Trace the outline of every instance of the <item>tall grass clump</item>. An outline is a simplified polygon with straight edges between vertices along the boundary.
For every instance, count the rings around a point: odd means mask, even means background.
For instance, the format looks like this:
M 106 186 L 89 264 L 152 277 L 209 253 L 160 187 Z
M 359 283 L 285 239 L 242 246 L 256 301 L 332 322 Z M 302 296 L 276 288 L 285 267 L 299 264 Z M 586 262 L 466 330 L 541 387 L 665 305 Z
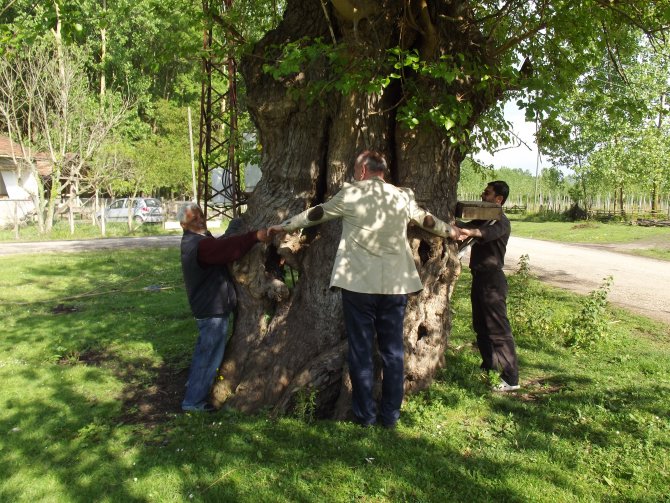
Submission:
M 545 288 L 530 275 L 530 264 L 528 255 L 524 255 L 520 257 L 518 272 L 509 277 L 510 291 L 508 302 L 509 306 L 509 318 L 515 338 L 527 345 L 535 346 L 550 343 L 559 343 L 567 347 L 579 349 L 590 348 L 608 338 L 610 322 L 608 315 L 608 295 L 612 282 L 611 276 L 604 279 L 602 285 L 583 299 L 578 308 L 569 308 L 565 305 L 559 306 L 541 293 Z
M 544 344 L 556 339 L 560 332 L 560 322 L 550 300 L 541 293 L 542 287 L 540 283 L 534 281 L 530 273 L 530 263 L 528 255 L 522 255 L 519 260 L 519 268 L 517 273 L 509 277 L 510 291 L 508 299 L 509 309 L 508 308 L 510 322 L 515 338 L 527 345 Z
M 565 343 L 569 347 L 579 348 L 583 349 L 591 347 L 608 338 L 609 319 L 607 310 L 608 302 L 607 298 L 613 279 L 612 275 L 604 278 L 603 283 L 598 289 L 591 292 L 584 300 L 582 307 L 579 312 L 568 319 L 562 326 L 562 331 Z

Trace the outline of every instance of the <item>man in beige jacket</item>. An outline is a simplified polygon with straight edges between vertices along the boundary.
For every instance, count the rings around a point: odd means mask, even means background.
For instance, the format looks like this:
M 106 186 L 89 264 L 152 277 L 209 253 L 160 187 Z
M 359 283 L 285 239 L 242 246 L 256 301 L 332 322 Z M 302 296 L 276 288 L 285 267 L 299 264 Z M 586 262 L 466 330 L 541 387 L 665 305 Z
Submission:
M 377 423 L 377 408 L 372 396 L 374 375 L 373 362 L 373 341 L 376 333 L 383 364 L 382 394 L 380 417 L 383 426 L 393 428 L 398 421 L 404 386 L 403 324 L 408 294 L 423 289 L 407 238 L 407 226 L 410 221 L 424 229 L 439 236 L 455 239 L 458 231 L 418 206 L 410 189 L 398 188 L 384 181 L 387 165 L 383 155 L 373 151 L 364 151 L 357 157 L 354 167 L 354 183 L 345 183 L 340 191 L 327 202 L 309 209 L 269 229 L 271 233 L 288 232 L 322 223 L 337 218 L 343 218 L 343 228 L 331 276 L 331 287 L 341 287 L 345 327 L 348 339 L 348 359 L 352 388 L 352 405 L 356 422 L 365 426 Z

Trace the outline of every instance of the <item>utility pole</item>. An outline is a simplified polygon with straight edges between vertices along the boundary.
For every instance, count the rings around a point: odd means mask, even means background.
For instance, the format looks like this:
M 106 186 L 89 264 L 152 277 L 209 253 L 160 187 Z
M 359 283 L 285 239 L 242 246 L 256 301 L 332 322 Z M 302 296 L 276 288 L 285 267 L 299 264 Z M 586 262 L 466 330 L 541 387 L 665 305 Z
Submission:
M 536 111 L 536 116 L 535 120 L 536 132 L 535 139 L 537 147 L 536 167 L 535 176 L 535 182 L 534 205 L 534 210 L 537 211 L 538 205 L 538 199 L 539 177 L 539 169 L 541 158 L 539 136 L 539 112 Z
M 196 178 L 195 161 L 193 137 L 192 118 L 191 109 L 190 105 L 187 109 L 188 113 L 188 119 L 189 139 L 190 151 L 191 165 L 192 181 L 193 201 L 197 203 L 198 201 L 198 187 Z

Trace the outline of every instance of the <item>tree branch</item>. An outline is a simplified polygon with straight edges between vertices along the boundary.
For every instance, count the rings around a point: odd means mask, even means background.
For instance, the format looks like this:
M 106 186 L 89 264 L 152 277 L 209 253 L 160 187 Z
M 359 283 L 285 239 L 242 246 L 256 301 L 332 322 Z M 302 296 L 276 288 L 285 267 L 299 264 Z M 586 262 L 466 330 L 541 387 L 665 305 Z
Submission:
M 493 57 L 496 57 L 506 52 L 510 49 L 514 47 L 523 41 L 533 36 L 543 29 L 547 27 L 547 21 L 542 21 L 541 23 L 519 35 L 508 40 L 492 52 Z
M 608 56 L 612 63 L 616 72 L 620 76 L 624 83 L 628 84 L 629 82 L 620 64 L 613 48 L 610 43 L 609 33 L 605 24 L 603 20 L 601 23 L 604 35 L 604 39 L 606 44 Z
M 15 3 L 16 0 L 10 0 L 7 5 L 5 5 L 3 9 L 0 12 L 0 16 L 4 14 L 7 10 L 9 10 L 11 6 Z
M 217 13 L 212 13 L 212 18 L 219 24 L 223 27 L 223 28 L 233 40 L 233 41 L 237 43 L 242 44 L 246 43 L 244 36 L 237 31 L 234 26 Z
M 437 47 L 437 36 L 435 27 L 430 17 L 426 0 L 420 0 L 419 11 L 419 17 L 423 30 L 423 42 L 421 47 L 422 57 L 425 59 L 431 59 L 435 52 Z
M 645 33 L 647 36 L 652 37 L 657 33 L 662 32 L 668 28 L 668 26 L 658 26 L 652 29 L 652 28 L 643 24 L 640 20 L 645 16 L 640 12 L 635 12 L 636 16 L 632 16 L 621 9 L 611 0 L 596 0 L 596 3 L 604 9 L 608 9 L 622 16 L 627 22 L 629 24 L 636 27 Z M 630 6 L 634 8 L 634 4 Z
M 326 7 L 325 0 L 319 0 L 321 1 L 321 5 L 327 22 L 333 44 L 333 46 L 337 46 L 337 43 L 334 31 L 331 20 Z
M 512 5 L 515 1 L 519 2 L 519 0 L 508 0 L 503 6 L 493 13 L 482 17 L 475 20 L 475 24 L 480 24 L 495 18 L 496 22 L 491 33 L 495 31 L 504 17 L 506 13 L 510 11 Z

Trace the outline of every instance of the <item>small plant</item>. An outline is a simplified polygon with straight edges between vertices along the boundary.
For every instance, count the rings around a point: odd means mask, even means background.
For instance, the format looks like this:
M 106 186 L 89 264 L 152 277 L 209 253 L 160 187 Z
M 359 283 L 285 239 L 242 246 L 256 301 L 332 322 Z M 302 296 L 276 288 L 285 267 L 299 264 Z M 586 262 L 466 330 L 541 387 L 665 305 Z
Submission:
M 300 388 L 295 395 L 295 402 L 294 413 L 297 418 L 306 423 L 311 423 L 315 420 L 316 406 L 316 390 L 311 390 L 307 388 Z
M 519 279 L 525 284 L 527 285 L 530 275 L 530 259 L 528 254 L 523 254 L 525 255 L 520 256 L 518 264 L 519 266 L 518 272 L 516 274 Z
M 519 260 L 519 271 L 510 278 L 510 291 L 508 311 L 512 331 L 516 339 L 528 343 L 535 340 L 546 341 L 546 334 L 555 332 L 556 321 L 555 323 L 553 310 L 548 302 L 543 296 L 538 294 L 537 286 L 531 280 L 529 260 L 529 255 L 522 255 Z
M 612 275 L 603 279 L 603 284 L 596 290 L 590 293 L 585 300 L 582 308 L 577 315 L 567 320 L 562 329 L 565 343 L 568 347 L 583 348 L 591 347 L 600 341 L 606 338 L 607 334 L 608 321 L 606 309 L 608 303 L 607 298 L 613 279 Z

